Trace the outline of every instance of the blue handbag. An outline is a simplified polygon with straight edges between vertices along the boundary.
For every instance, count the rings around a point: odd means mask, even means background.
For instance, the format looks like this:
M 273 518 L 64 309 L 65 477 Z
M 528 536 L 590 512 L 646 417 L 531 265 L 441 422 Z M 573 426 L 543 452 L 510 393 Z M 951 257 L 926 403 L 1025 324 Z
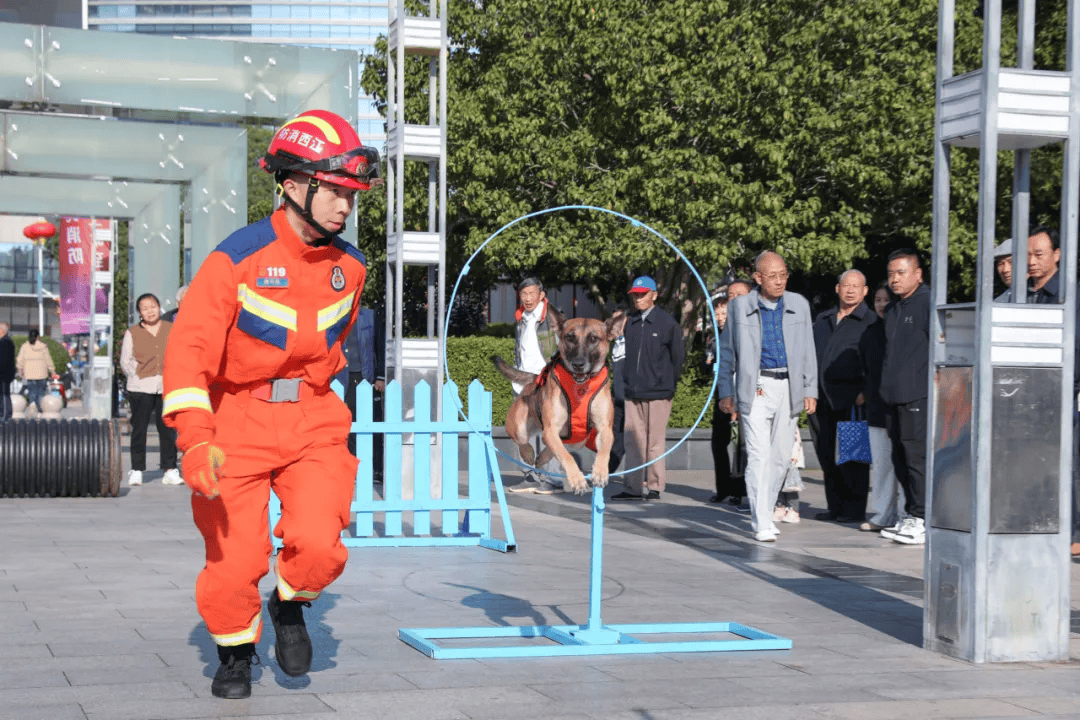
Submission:
M 842 421 L 837 423 L 836 444 L 836 463 L 858 462 L 868 464 L 872 463 L 871 448 L 867 421 L 863 419 L 856 419 L 856 408 L 852 407 L 851 421 Z M 864 410 L 860 407 L 859 415 L 864 417 Z

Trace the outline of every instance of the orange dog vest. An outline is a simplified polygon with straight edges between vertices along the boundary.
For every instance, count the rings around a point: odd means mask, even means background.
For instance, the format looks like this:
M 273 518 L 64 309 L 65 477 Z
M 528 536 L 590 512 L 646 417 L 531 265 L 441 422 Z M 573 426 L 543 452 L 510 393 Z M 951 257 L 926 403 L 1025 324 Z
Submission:
M 608 382 L 609 370 L 606 366 L 599 372 L 582 383 L 576 383 L 571 374 L 556 356 L 536 379 L 536 384 L 542 387 L 553 372 L 558 386 L 567 402 L 570 417 L 569 432 L 561 432 L 560 436 L 566 444 L 576 444 L 584 441 L 587 448 L 596 452 L 596 429 L 590 421 L 589 412 L 593 399 Z

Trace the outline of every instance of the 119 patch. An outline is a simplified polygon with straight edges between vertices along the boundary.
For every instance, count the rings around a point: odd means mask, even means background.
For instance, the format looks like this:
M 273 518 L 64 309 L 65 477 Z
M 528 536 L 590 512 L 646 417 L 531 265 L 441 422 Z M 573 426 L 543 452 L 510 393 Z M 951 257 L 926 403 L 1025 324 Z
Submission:
M 257 287 L 270 288 L 288 288 L 289 282 L 287 268 L 283 266 L 258 266 Z

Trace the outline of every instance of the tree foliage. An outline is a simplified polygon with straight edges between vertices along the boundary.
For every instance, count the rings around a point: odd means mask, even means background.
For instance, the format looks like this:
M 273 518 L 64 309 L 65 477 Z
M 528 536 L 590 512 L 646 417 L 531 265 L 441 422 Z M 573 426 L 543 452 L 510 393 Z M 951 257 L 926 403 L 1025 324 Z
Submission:
M 746 267 L 760 250 L 776 249 L 802 277 L 829 275 L 855 265 L 880 278 L 885 254 L 899 246 L 914 246 L 930 256 L 937 6 L 935 0 L 778 0 L 766 4 L 742 0 L 449 0 L 450 36 L 448 139 L 450 249 L 457 266 L 500 226 L 524 214 L 563 205 L 596 205 L 631 215 L 669 237 L 711 283 L 733 266 Z M 526 220 L 496 237 L 469 270 L 472 283 L 537 274 L 548 283 L 585 282 L 597 300 L 621 299 L 630 278 L 645 271 L 657 277 L 671 307 L 695 292 L 695 284 L 671 249 L 637 227 L 596 213 L 568 212 Z M 953 152 L 950 263 L 957 271 L 956 293 L 971 289 L 977 192 L 977 154 Z M 1063 68 L 1065 0 L 1039 2 L 1039 67 Z M 957 1 L 956 71 L 961 72 L 981 66 L 982 20 L 975 12 L 977 0 Z M 1035 159 L 1033 208 L 1038 219 L 1054 219 L 1060 183 L 1060 150 L 1049 149 Z M 408 122 L 427 123 L 427 58 L 410 58 L 405 78 Z M 416 164 L 407 171 L 406 225 L 422 226 L 426 204 L 425 169 Z M 1008 228 L 1011 158 L 1003 154 L 999 179 L 999 233 Z M 384 101 L 385 53 L 369 57 L 363 87 Z M 1015 5 L 1004 17 L 1003 64 L 1015 63 Z

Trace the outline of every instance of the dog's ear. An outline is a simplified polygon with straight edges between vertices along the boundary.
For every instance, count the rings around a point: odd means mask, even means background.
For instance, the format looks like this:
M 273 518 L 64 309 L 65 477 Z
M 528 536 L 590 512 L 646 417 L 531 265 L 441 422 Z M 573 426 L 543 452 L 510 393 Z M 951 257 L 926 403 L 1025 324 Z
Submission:
M 547 308 L 547 314 L 552 330 L 556 336 L 561 336 L 563 331 L 563 327 L 566 321 L 565 319 L 549 302 Z
M 623 334 L 625 324 L 627 317 L 623 311 L 619 310 L 614 313 L 605 323 L 608 340 L 614 340 Z

